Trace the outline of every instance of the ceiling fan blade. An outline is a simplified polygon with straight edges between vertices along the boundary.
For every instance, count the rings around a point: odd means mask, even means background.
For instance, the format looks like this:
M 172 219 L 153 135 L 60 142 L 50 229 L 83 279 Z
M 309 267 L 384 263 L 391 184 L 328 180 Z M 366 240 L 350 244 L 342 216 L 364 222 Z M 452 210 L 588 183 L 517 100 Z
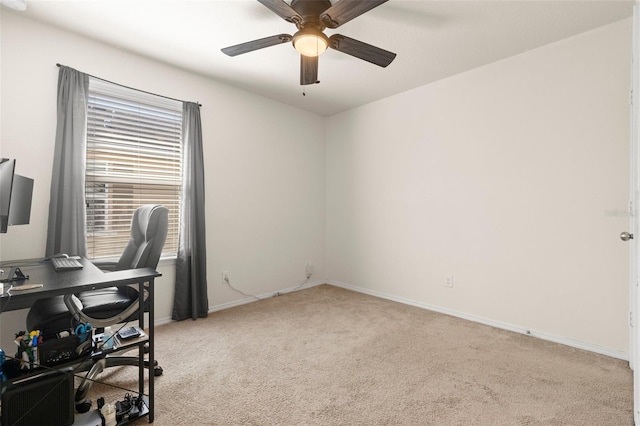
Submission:
M 384 3 L 389 0 L 340 0 L 321 14 L 320 19 L 325 26 L 329 28 L 336 28 L 374 8 Z
M 222 52 L 229 56 L 234 56 L 246 53 L 268 47 L 292 41 L 292 36 L 287 34 L 280 34 L 272 36 L 228 47 L 221 49 Z
M 305 85 L 314 84 L 318 82 L 318 56 L 312 57 L 301 55 L 300 54 L 301 60 L 300 85 Z
M 258 0 L 259 2 L 284 19 L 289 22 L 297 24 L 302 22 L 302 17 L 288 4 L 282 0 Z
M 354 39 L 338 34 L 334 34 L 329 39 L 329 46 L 334 49 L 382 67 L 388 66 L 395 58 L 396 54 Z

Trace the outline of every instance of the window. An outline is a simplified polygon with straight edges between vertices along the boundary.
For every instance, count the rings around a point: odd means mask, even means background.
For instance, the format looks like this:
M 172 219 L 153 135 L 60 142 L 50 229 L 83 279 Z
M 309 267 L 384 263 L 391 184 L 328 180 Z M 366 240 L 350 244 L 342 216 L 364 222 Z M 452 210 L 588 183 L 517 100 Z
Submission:
M 131 218 L 137 207 L 146 204 L 161 204 L 169 208 L 169 228 L 163 255 L 174 255 L 177 251 L 182 167 L 181 163 L 182 103 L 91 78 L 89 88 L 87 123 L 86 186 L 87 244 L 89 259 L 120 257 L 130 237 Z

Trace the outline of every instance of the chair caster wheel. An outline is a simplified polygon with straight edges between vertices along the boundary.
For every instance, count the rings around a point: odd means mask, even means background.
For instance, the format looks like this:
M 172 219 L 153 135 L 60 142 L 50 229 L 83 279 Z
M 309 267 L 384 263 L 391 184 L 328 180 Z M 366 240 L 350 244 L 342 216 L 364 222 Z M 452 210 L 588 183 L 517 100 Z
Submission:
M 75 408 L 78 413 L 85 413 L 89 411 L 92 405 L 91 401 L 87 400 L 84 401 L 79 403 L 76 403 Z
M 162 375 L 163 373 L 163 368 L 159 366 L 155 366 L 157 367 L 154 367 L 154 376 L 157 377 Z

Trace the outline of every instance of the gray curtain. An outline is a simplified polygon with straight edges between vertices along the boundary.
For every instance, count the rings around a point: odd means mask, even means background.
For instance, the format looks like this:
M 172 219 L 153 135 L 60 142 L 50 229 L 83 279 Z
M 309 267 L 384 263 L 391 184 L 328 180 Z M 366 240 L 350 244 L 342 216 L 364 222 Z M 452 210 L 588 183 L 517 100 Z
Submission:
M 50 193 L 48 230 L 45 256 L 57 253 L 87 256 L 85 209 L 85 179 L 87 111 L 89 76 L 69 67 L 61 66 L 59 70 L 57 106 L 57 122 L 52 179 Z
M 206 250 L 204 172 L 201 122 L 199 105 L 195 103 L 185 102 L 183 106 L 183 174 L 179 243 L 176 265 L 176 278 L 172 319 L 181 320 L 188 318 L 206 317 L 208 313 L 207 282 L 206 275 Z

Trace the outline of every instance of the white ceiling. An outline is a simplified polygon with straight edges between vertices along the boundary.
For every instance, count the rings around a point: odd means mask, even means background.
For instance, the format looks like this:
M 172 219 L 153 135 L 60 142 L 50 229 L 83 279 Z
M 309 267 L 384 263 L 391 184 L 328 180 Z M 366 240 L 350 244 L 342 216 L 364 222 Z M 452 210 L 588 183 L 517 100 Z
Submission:
M 28 0 L 28 9 L 21 14 L 197 73 L 227 84 L 313 112 L 327 116 L 383 98 L 631 16 L 633 0 L 581 1 L 535 0 L 471 1 L 391 0 L 334 30 L 325 30 L 326 35 L 339 33 L 397 53 L 396 60 L 385 69 L 331 49 L 319 58 L 319 84 L 305 87 L 306 97 L 299 83 L 299 56 L 290 43 L 275 46 L 234 57 L 223 55 L 221 48 L 281 33 L 293 34 L 297 29 L 254 0 Z

